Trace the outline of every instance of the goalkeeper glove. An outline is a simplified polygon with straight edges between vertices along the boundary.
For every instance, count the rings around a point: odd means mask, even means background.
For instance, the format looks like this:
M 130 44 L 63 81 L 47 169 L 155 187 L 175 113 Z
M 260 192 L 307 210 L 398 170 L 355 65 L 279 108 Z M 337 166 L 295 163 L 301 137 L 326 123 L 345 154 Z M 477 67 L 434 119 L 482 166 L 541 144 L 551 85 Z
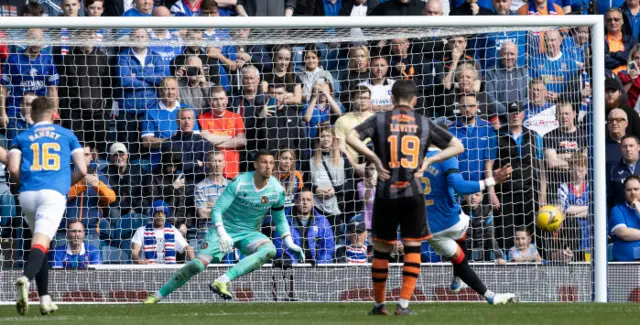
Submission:
M 290 234 L 287 234 L 284 238 L 284 242 L 286 246 L 291 252 L 295 253 L 299 263 L 304 263 L 305 259 L 305 254 L 302 248 L 295 244 Z
M 232 239 L 227 233 L 222 224 L 222 223 L 216 225 L 216 231 L 219 238 L 219 247 L 221 252 L 225 254 L 231 253 L 233 251 L 233 247 L 234 243 Z

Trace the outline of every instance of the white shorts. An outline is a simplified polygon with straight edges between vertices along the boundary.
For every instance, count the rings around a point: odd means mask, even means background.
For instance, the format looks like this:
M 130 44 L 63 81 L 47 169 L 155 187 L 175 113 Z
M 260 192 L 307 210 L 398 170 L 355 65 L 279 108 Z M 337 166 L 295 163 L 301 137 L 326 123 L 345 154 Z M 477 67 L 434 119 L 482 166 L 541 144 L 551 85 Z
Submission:
M 28 191 L 20 193 L 19 198 L 20 204 L 32 234 L 41 233 L 53 239 L 58 229 L 66 209 L 66 197 L 54 190 L 39 190 L 37 191 Z
M 428 240 L 429 244 L 433 247 L 436 253 L 442 257 L 449 258 L 455 255 L 459 246 L 455 241 L 464 238 L 470 221 L 470 217 L 461 212 L 460 217 L 460 221 L 451 227 L 433 234 L 432 238 Z

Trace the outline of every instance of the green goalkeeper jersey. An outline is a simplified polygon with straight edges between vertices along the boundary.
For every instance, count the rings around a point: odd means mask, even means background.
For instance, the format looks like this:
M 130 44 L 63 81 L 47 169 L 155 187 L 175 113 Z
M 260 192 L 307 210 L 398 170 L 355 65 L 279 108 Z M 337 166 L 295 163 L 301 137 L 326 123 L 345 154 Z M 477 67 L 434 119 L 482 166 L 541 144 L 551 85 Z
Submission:
M 248 172 L 237 175 L 228 185 L 222 194 L 217 200 L 211 211 L 211 217 L 214 225 L 222 222 L 226 231 L 230 234 L 239 234 L 256 231 L 260 231 L 266 213 L 271 210 L 272 217 L 279 234 L 289 234 L 289 227 L 284 214 L 285 195 L 284 188 L 274 177 L 270 177 L 268 185 L 258 191 L 254 183 L 254 172 Z

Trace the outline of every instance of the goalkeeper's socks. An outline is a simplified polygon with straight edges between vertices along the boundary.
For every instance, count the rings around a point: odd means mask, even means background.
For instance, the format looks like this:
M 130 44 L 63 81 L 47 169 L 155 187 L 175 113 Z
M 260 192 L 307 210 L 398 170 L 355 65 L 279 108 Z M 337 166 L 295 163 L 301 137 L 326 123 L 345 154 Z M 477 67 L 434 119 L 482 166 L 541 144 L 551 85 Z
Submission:
M 373 256 L 371 273 L 374 291 L 374 295 L 375 301 L 377 306 L 385 303 L 385 299 L 386 293 L 386 283 L 388 275 L 388 266 L 389 262 L 390 254 L 389 252 L 382 252 L 374 250 Z
M 495 293 L 490 290 L 487 290 L 484 295 L 485 299 L 488 300 L 492 299 L 495 295 Z
M 40 271 L 42 266 L 42 264 L 48 250 L 42 245 L 36 244 L 32 248 L 28 256 L 24 269 L 24 276 L 26 276 L 29 281 L 33 280 Z
M 475 291 L 483 296 L 487 291 L 486 286 L 482 282 L 477 275 L 469 265 L 466 259 L 464 253 L 459 248 L 457 257 L 451 259 L 455 271 L 463 282 L 465 283 Z
M 230 279 L 227 274 L 223 274 L 223 275 L 217 278 L 216 281 L 224 283 L 226 283 L 230 282 Z
M 200 259 L 196 258 L 187 264 L 175 273 L 172 276 L 163 286 L 158 292 L 162 297 L 165 297 L 186 284 L 192 277 L 200 273 L 206 269 L 206 268 Z
M 408 302 L 413 294 L 420 272 L 420 268 L 421 256 L 420 258 L 421 246 L 404 246 L 404 260 L 403 271 L 402 284 L 400 294 L 400 299 L 404 299 Z M 400 306 L 406 309 L 406 306 Z
M 49 270 L 48 259 L 46 255 L 42 259 L 40 271 L 36 274 L 35 278 L 37 286 L 37 290 L 40 297 L 48 295 L 48 290 Z

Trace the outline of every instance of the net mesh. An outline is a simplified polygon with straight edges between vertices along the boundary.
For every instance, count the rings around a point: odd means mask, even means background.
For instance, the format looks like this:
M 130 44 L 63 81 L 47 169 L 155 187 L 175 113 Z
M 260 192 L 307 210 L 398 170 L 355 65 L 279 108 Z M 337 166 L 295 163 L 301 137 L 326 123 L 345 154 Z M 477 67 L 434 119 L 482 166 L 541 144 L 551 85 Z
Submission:
M 380 28 L 164 30 L 126 29 L 2 29 L 0 43 L 7 45 L 8 57 L 2 59 L 3 105 L 7 117 L 2 147 L 8 148 L 12 138 L 31 125 L 28 102 L 32 94 L 55 98 L 60 124 L 73 130 L 85 147 L 91 175 L 68 193 L 67 211 L 52 245 L 51 266 L 80 270 L 54 272 L 58 295 L 87 295 L 89 300 L 104 301 L 113 289 L 139 301 L 136 291 L 151 292 L 167 280 L 171 271 L 163 269 L 129 269 L 125 266 L 146 260 L 144 226 L 151 223 L 156 201 L 164 201 L 170 211 L 167 221 L 182 233 L 175 241 L 179 264 L 185 260 L 186 245 L 197 251 L 211 226 L 208 213 L 229 179 L 241 172 L 252 170 L 254 153 L 262 148 L 278 152 L 275 175 L 286 188 L 288 215 L 313 264 L 341 264 L 280 281 L 283 270 L 261 269 L 232 288 L 238 292 L 250 284 L 259 300 L 273 299 L 269 282 L 295 282 L 296 296 L 303 300 L 340 300 L 344 290 L 368 288 L 368 270 L 351 264 L 370 262 L 372 248 L 369 235 L 359 235 L 361 227 L 369 231 L 375 176 L 356 153 L 342 142 L 347 132 L 375 112 L 392 108 L 390 90 L 394 80 L 412 79 L 420 88 L 416 110 L 440 123 L 461 139 L 467 149 L 458 158 L 463 179 L 477 181 L 489 176 L 484 171 L 511 165 L 512 179 L 479 195 L 457 196 L 464 212 L 471 217 L 467 238 L 470 260 L 480 263 L 477 271 L 493 290 L 516 292 L 528 301 L 590 300 L 593 223 L 588 204 L 592 202 L 591 179 L 590 49 L 588 28 L 514 28 Z M 6 177 L 1 185 L 1 270 L 20 269 L 29 246 L 29 231 Z M 451 278 L 451 270 L 437 263 L 443 260 L 425 243 L 422 255 L 424 279 L 419 286 L 427 300 L 438 300 Z M 295 198 L 304 186 L 312 188 L 315 211 L 327 219 L 304 228 L 297 218 Z M 561 232 L 544 232 L 535 227 L 537 211 L 543 205 L 554 205 L 566 215 Z M 209 298 L 201 291 L 186 288 L 176 293 L 175 301 L 197 301 Z M 279 248 L 275 268 L 290 265 L 292 258 Z M 158 236 L 157 264 L 164 263 L 164 237 Z M 115 270 L 82 270 L 97 263 L 116 264 Z M 233 264 L 245 256 L 239 250 L 225 257 L 224 263 Z M 275 234 L 268 215 L 261 231 L 269 237 Z M 476 300 L 477 295 L 446 296 L 448 300 Z M 333 149 L 343 152 L 336 160 L 323 157 Z M 394 261 L 402 261 L 402 246 L 392 253 Z M 359 91 L 368 88 L 370 101 Z M 320 194 L 331 187 L 335 194 Z M 426 195 L 430 184 L 423 178 Z M 0 301 L 13 299 L 2 295 Z M 82 228 L 84 232 L 66 230 Z

